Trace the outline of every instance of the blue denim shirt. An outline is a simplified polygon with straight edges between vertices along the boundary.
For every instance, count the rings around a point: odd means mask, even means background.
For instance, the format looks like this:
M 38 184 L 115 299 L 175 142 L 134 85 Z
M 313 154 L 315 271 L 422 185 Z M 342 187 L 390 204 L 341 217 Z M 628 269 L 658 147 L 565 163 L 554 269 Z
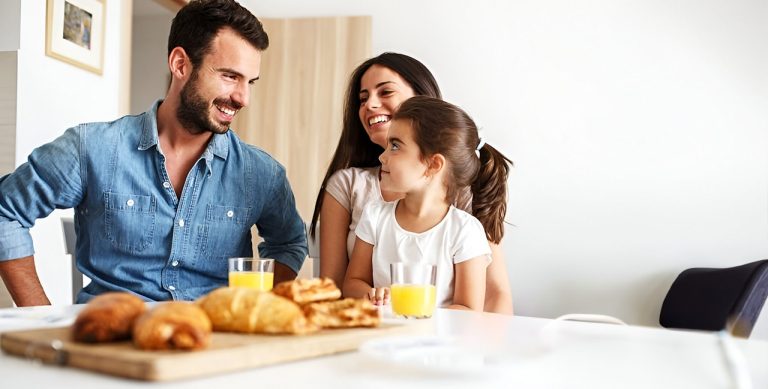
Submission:
M 176 196 L 165 167 L 165 159 L 159 147 L 156 115 L 159 102 L 149 111 L 137 116 L 126 116 L 113 122 L 82 124 L 68 130 L 59 138 L 34 150 L 27 161 L 13 173 L 0 178 L 0 260 L 26 257 L 34 253 L 31 237 L 28 230 L 38 218 L 45 217 L 55 209 L 74 208 L 77 236 L 76 253 L 77 267 L 93 281 L 78 294 L 77 302 L 86 302 L 92 297 L 107 291 L 130 291 L 148 300 L 191 300 L 227 283 L 227 258 L 235 256 L 252 257 L 251 226 L 256 225 L 264 241 L 258 246 L 261 258 L 272 258 L 298 272 L 307 254 L 304 224 L 296 209 L 293 195 L 282 166 L 263 151 L 241 141 L 232 131 L 214 136 L 187 176 L 180 199 Z

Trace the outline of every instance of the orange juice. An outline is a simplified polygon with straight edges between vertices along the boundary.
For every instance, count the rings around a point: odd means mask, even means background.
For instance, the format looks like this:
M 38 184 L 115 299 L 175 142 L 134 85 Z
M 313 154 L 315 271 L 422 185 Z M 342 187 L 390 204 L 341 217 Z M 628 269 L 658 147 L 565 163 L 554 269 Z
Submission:
M 229 287 L 246 287 L 253 288 L 264 291 L 268 291 L 272 289 L 273 286 L 274 274 L 270 272 L 237 271 L 235 272 L 229 272 Z
M 395 284 L 390 287 L 391 297 L 392 309 L 395 314 L 411 317 L 431 317 L 434 311 L 436 303 L 436 289 L 434 285 L 419 285 Z

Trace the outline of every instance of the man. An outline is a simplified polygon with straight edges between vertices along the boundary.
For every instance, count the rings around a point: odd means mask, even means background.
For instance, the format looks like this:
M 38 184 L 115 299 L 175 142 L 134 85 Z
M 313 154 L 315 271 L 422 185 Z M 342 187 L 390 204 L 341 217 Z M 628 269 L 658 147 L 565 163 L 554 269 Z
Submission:
M 123 117 L 113 122 L 82 124 L 67 131 L 60 138 L 33 151 L 26 163 L 0 181 L 0 274 L 17 306 L 50 304 L 35 271 L 32 242 L 28 230 L 36 219 L 47 216 L 54 208 L 74 208 L 77 233 L 77 267 L 93 281 L 77 295 L 80 303 L 106 291 L 129 291 L 149 300 L 191 300 L 227 282 L 227 257 L 252 256 L 250 227 L 255 224 L 264 240 L 258 249 L 262 257 L 275 259 L 275 282 L 294 278 L 307 253 L 303 221 L 298 214 L 284 168 L 263 151 L 242 142 L 228 127 L 238 111 L 249 104 L 249 85 L 259 78 L 261 52 L 268 47 L 268 38 L 257 18 L 233 0 L 204 0 L 191 2 L 175 16 L 170 33 L 168 62 L 172 78 L 166 97 L 142 115 Z

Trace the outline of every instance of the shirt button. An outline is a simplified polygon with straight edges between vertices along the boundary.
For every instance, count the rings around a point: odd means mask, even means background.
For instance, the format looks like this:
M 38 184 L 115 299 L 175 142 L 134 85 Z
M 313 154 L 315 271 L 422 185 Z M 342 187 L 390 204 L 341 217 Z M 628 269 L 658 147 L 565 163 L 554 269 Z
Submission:
M 174 291 L 176 289 L 175 286 L 171 285 L 167 287 L 169 288 L 168 289 L 172 291 Z
M 184 227 L 184 223 L 185 224 L 183 219 L 180 219 L 178 224 L 179 224 L 180 227 Z
M 166 181 L 162 183 L 162 186 L 165 188 L 170 188 L 171 185 L 170 182 Z
M 133 199 L 130 199 L 126 202 L 127 206 L 132 207 L 135 203 Z
M 178 266 L 179 262 L 176 260 L 175 259 L 172 263 L 173 268 L 174 267 Z
M 235 213 L 231 210 L 230 209 L 227 213 L 227 216 L 230 218 L 232 218 L 234 214 Z

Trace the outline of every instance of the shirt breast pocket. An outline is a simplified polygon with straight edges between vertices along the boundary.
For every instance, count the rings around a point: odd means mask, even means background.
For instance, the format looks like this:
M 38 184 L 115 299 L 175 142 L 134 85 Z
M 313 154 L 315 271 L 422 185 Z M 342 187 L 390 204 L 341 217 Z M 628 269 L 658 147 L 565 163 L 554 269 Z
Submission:
M 250 234 L 250 225 L 249 220 L 251 208 L 208 204 L 206 210 L 205 222 L 198 226 L 197 237 L 198 250 L 203 254 L 203 258 L 216 259 L 225 259 L 231 257 L 244 255 L 248 250 L 251 243 Z
M 153 196 L 132 194 L 125 194 L 110 192 L 104 192 L 105 208 L 105 235 L 115 248 L 123 252 L 131 254 L 141 252 L 151 243 L 155 229 L 156 201 Z

